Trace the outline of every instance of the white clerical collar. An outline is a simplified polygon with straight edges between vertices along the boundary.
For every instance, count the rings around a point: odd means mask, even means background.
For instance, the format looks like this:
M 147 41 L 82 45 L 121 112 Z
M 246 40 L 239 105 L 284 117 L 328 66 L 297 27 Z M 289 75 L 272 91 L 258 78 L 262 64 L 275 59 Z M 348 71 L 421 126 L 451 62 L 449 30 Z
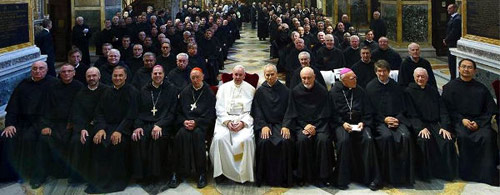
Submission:
M 378 81 L 383 84 L 386 85 L 389 83 L 390 79 L 386 79 L 388 80 L 385 82 L 384 82 L 377 78 Z
M 76 69 L 77 68 L 81 65 L 79 64 L 80 63 L 76 64 L 74 68 Z
M 91 87 L 90 85 L 87 86 L 89 90 L 94 91 L 98 88 L 99 84 L 98 82 L 97 85 L 95 87 Z
M 416 63 L 418 63 L 418 61 L 416 60 L 414 60 L 416 59 L 411 56 L 409 56 L 412 61 Z M 418 60 L 420 59 L 419 57 Z
M 123 85 L 119 87 L 118 87 L 115 85 L 113 85 L 113 88 L 117 90 L 121 89 L 124 85 Z
M 154 83 L 154 81 L 152 81 L 152 86 L 156 88 L 158 88 L 163 84 L 163 80 L 157 87 Z
M 455 13 L 451 15 L 451 18 L 454 18 L 458 13 L 459 12 L 455 12 Z
M 49 32 L 51 31 L 47 28 L 44 28 L 44 30 L 48 31 Z
M 197 91 L 201 89 L 203 87 L 203 83 L 200 84 L 202 85 L 198 88 L 197 88 L 193 85 L 192 84 L 193 88 L 193 90 L 194 88 L 196 92 Z

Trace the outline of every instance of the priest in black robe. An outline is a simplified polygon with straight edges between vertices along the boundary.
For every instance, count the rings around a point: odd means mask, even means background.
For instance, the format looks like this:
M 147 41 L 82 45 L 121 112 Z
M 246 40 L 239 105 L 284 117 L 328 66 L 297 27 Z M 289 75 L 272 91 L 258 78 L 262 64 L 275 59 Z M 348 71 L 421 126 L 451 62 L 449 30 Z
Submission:
M 90 28 L 87 24 L 84 24 L 84 18 L 80 16 L 76 17 L 76 21 L 75 25 L 72 30 L 71 38 L 72 44 L 78 48 L 82 51 L 82 62 L 86 64 L 90 64 L 90 60 L 89 47 L 90 39 L 92 36 L 92 32 Z
M 187 47 L 188 51 L 187 53 L 189 56 L 189 61 L 188 66 L 192 68 L 193 68 L 197 67 L 201 69 L 204 75 L 204 79 L 207 83 L 209 80 L 208 76 L 207 78 L 208 71 L 205 59 L 203 59 L 202 54 L 201 56 L 199 51 L 198 53 L 198 47 L 196 43 L 189 43 Z
M 206 174 L 206 151 L 205 136 L 211 129 L 215 123 L 215 105 L 216 99 L 214 94 L 207 83 L 203 82 L 204 78 L 204 74 L 200 68 L 193 68 L 190 74 L 191 84 L 185 87 L 180 94 L 177 109 L 177 124 L 179 128 L 175 138 L 175 146 L 177 155 L 176 170 L 181 177 L 186 177 L 190 175 L 191 170 L 195 170 L 198 188 L 203 188 L 207 185 Z
M 202 51 L 203 58 L 207 61 L 207 65 L 209 81 L 208 83 L 211 85 L 218 85 L 217 77 L 219 73 L 219 69 L 223 68 L 224 63 L 222 60 L 222 50 L 221 45 L 217 38 L 213 36 L 213 32 L 211 29 L 207 29 L 203 37 L 199 42 L 200 51 Z
M 469 59 L 464 59 L 459 62 L 459 69 L 460 77 L 451 81 L 444 86 L 442 96 L 451 118 L 451 124 L 456 133 L 458 146 L 459 160 L 459 175 L 461 179 L 468 181 L 472 181 L 485 183 L 497 186 L 499 185 L 499 175 L 497 167 L 499 161 L 497 143 L 497 134 L 491 127 L 490 122 L 493 114 L 498 114 L 495 103 L 488 89 L 482 84 L 474 79 L 477 68 L 475 62 Z
M 94 63 L 94 67 L 99 68 L 106 63 L 107 63 L 107 55 L 110 50 L 114 48 L 113 47 L 111 43 L 103 43 L 102 48 L 102 53 Z
M 379 46 L 379 48 L 373 51 L 372 54 L 372 59 L 375 63 L 376 62 L 381 59 L 386 61 L 390 64 L 391 70 L 399 70 L 402 60 L 399 54 L 393 49 L 389 47 L 389 45 L 388 38 L 384 37 L 381 37 L 378 42 Z
M 301 70 L 305 67 L 309 67 L 313 69 L 315 75 L 317 75 L 315 80 L 324 87 L 327 88 L 327 85 L 319 69 L 314 66 L 315 65 L 311 66 L 311 61 L 309 52 L 305 51 L 303 51 L 299 53 L 298 57 L 301 67 L 296 69 L 291 77 L 290 82 L 290 88 L 294 88 L 295 86 L 300 84 L 302 83 L 300 74 Z
M 125 68 L 127 75 L 131 75 L 129 67 L 122 61 L 120 60 L 121 56 L 120 52 L 116 49 L 112 49 L 108 52 L 107 59 L 107 63 L 103 64 L 99 69 L 101 74 L 101 82 L 104 84 L 108 85 L 112 85 L 112 74 L 115 67 L 120 66 Z M 130 82 L 133 78 L 127 77 L 127 81 Z
M 80 50 L 76 48 L 72 49 L 68 52 L 68 63 L 74 66 L 75 72 L 75 74 L 74 79 L 82 83 L 82 84 L 86 84 L 85 74 L 88 68 L 90 68 L 90 66 L 81 62 L 81 57 L 82 55 Z
M 373 51 L 379 47 L 377 42 L 374 39 L 374 35 L 373 30 L 368 30 L 365 35 L 365 40 L 361 43 L 361 47 L 365 47 L 365 46 L 369 47 L 371 51 Z
M 329 126 L 330 113 L 328 92 L 325 87 L 316 82 L 314 72 L 310 67 L 304 67 L 301 72 L 302 84 L 294 87 L 290 93 L 288 107 L 283 120 L 283 127 L 289 129 L 296 140 L 295 147 L 297 158 L 295 173 L 297 179 L 300 186 L 306 183 L 314 183 L 321 187 L 327 184 L 332 175 L 334 160 L 334 153 Z
M 346 66 L 345 60 L 342 51 L 334 46 L 334 40 L 333 35 L 329 34 L 325 35 L 325 46 L 321 47 L 317 52 L 316 55 L 316 67 L 322 71 L 332 71 L 330 70 L 341 68 Z
M 409 130 L 407 126 L 408 122 L 405 117 L 406 107 L 403 89 L 393 80 L 389 78 L 390 66 L 388 62 L 384 60 L 380 60 L 375 63 L 377 79 L 374 79 L 367 84 L 366 90 L 369 100 L 367 104 L 372 111 L 372 116 L 374 120 L 373 128 L 375 129 L 374 135 L 378 149 L 381 174 L 384 181 L 394 186 L 404 186 L 411 187 L 414 183 L 414 163 L 413 144 Z
M 64 178 L 68 177 L 68 164 L 67 166 L 68 153 L 67 144 L 68 146 L 71 134 L 71 124 L 68 123 L 71 113 L 71 109 L 74 97 L 83 85 L 81 82 L 73 79 L 75 75 L 75 68 L 70 64 L 63 64 L 59 72 L 60 80 L 54 83 L 48 89 L 42 110 L 43 114 L 40 125 L 41 130 L 37 145 L 37 150 L 36 152 L 37 160 L 34 174 L 30 182 L 31 186 L 35 189 L 41 186 L 49 175 L 58 178 Z
M 416 43 L 410 43 L 408 46 L 408 50 L 409 56 L 404 59 L 400 67 L 398 75 L 398 84 L 403 87 L 407 87 L 409 83 L 414 83 L 414 70 L 418 67 L 422 67 L 427 71 L 428 77 L 428 84 L 437 89 L 437 85 L 436 80 L 434 76 L 430 62 L 424 58 L 421 57 L 420 46 Z
M 170 136 L 175 135 L 174 123 L 177 100 L 177 90 L 172 84 L 165 80 L 163 69 L 162 65 L 156 65 L 152 70 L 150 77 L 152 81 L 142 87 L 138 99 L 138 113 L 137 118 L 134 123 L 134 130 L 132 134 L 131 150 L 131 159 L 132 169 L 131 177 L 138 180 L 146 185 L 153 183 L 166 178 L 172 171 L 172 163 L 176 158 L 168 153 L 168 147 L 167 142 Z M 176 185 L 171 187 L 177 187 L 178 184 L 176 179 Z
M 338 188 L 344 190 L 348 188 L 348 184 L 352 181 L 358 182 L 369 187 L 372 190 L 378 190 L 382 184 L 375 144 L 371 128 L 373 120 L 371 113 L 366 106 L 368 98 L 364 89 L 357 85 L 357 78 L 355 73 L 349 68 L 341 70 L 340 82 L 336 82 L 329 93 L 331 102 L 330 106 L 332 111 L 336 111 L 332 118 L 330 126 L 334 132 L 334 137 L 336 149 L 336 166 L 334 175 Z
M 171 83 L 177 88 L 179 92 L 187 86 L 190 82 L 189 73 L 190 75 L 191 67 L 188 66 L 189 60 L 189 56 L 185 53 L 181 53 L 177 55 L 177 67 L 173 69 L 169 72 L 167 77 L 170 83 Z
M 151 73 L 153 68 L 156 64 L 156 61 L 155 54 L 150 52 L 146 52 L 143 56 L 143 67 L 140 68 L 136 73 L 131 83 L 138 91 L 142 89 L 143 87 L 151 82 Z
M 92 161 L 91 171 L 94 179 L 89 185 L 85 191 L 87 193 L 110 193 L 125 190 L 129 179 L 126 163 L 127 149 L 129 144 L 129 140 L 133 123 L 137 115 L 137 100 L 138 92 L 134 87 L 126 83 L 127 76 L 126 69 L 121 66 L 116 66 L 113 71 L 113 87 L 105 91 L 100 100 L 95 112 L 96 112 L 95 123 L 97 131 L 93 138 Z
M 75 95 L 71 110 L 72 112 L 69 122 L 73 124 L 73 129 L 69 145 L 69 152 L 70 174 L 68 182 L 73 184 L 91 182 L 92 180 L 90 173 L 92 137 L 94 136 L 96 132 L 94 120 L 95 118 L 95 109 L 101 97 L 105 90 L 109 89 L 109 86 L 99 83 L 100 77 L 100 73 L 98 69 L 93 66 L 86 71 L 86 80 L 88 85 L 81 88 L 79 92 Z
M 139 44 L 137 44 L 133 46 L 133 55 L 127 59 L 124 59 L 127 65 L 129 66 L 131 74 L 130 76 L 133 78 L 134 78 L 135 74 L 138 70 L 139 69 L 143 67 L 143 46 Z
M 310 54 L 312 53 L 305 47 L 304 39 L 300 38 L 296 38 L 294 42 L 293 41 L 294 46 L 289 49 L 285 54 L 286 56 L 284 64 L 284 67 L 286 71 L 286 84 L 287 86 L 291 86 L 291 78 L 293 77 L 293 73 L 298 69 L 301 67 L 299 59 L 299 55 L 302 51 L 306 51 Z M 309 59 L 313 59 L 312 55 Z
M 455 145 L 455 137 L 450 130 L 450 123 L 449 116 L 441 97 L 434 86 L 428 84 L 429 76 L 424 68 L 419 67 L 414 70 L 414 78 L 415 82 L 410 83 L 404 91 L 408 99 L 408 109 L 407 116 L 410 122 L 413 136 L 416 141 L 416 147 L 415 151 L 416 159 L 416 171 L 418 176 L 424 181 L 428 181 L 432 178 L 438 178 L 450 181 L 455 178 L 457 169 L 457 157 Z
M 349 40 L 350 44 L 350 46 L 343 51 L 343 55 L 345 59 L 346 64 L 346 68 L 347 67 L 351 68 L 353 65 L 359 61 L 361 57 L 360 56 L 359 37 L 356 35 L 352 35 Z
M 173 69 L 176 67 L 176 55 L 171 52 L 172 50 L 170 42 L 163 42 L 161 45 L 161 55 L 158 56 L 156 62 L 157 60 L 157 64 L 159 64 L 163 66 L 165 73 L 167 73 L 167 74 Z
M 365 47 L 361 48 L 360 54 L 361 58 L 358 62 L 353 65 L 351 69 L 353 70 L 357 77 L 357 84 L 363 88 L 366 89 L 366 85 L 372 80 L 377 77 L 376 76 L 374 69 L 374 63 L 371 59 L 371 51 L 369 47 L 365 46 Z
M 1 134 L 3 144 L 1 168 L 1 173 L 2 177 L 19 177 L 19 179 L 28 179 L 31 177 L 36 161 L 35 155 L 36 151 L 36 144 L 41 130 L 40 121 L 42 114 L 42 107 L 47 101 L 43 98 L 51 85 L 58 81 L 53 77 L 47 75 L 48 68 L 47 63 L 40 61 L 35 61 L 31 67 L 31 76 L 21 81 L 14 90 L 10 98 L 6 108 L 5 127 Z
M 268 65 L 264 67 L 264 76 L 267 80 L 256 91 L 252 106 L 252 114 L 254 118 L 254 126 L 256 141 L 256 180 L 258 187 L 263 183 L 274 186 L 293 187 L 293 181 L 294 148 L 293 139 L 290 135 L 290 130 L 282 127 L 283 118 L 288 105 L 289 89 L 277 79 L 277 68 L 273 65 Z

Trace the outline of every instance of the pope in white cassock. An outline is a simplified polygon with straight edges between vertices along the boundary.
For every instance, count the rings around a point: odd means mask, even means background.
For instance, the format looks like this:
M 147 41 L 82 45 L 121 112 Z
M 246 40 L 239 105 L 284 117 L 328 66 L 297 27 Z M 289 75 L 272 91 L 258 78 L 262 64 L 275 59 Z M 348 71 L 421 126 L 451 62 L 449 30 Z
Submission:
M 214 135 L 210 149 L 210 155 L 214 169 L 214 178 L 223 175 L 232 180 L 238 182 L 243 183 L 247 181 L 254 182 L 254 176 L 253 172 L 254 162 L 255 145 L 253 129 L 253 119 L 250 114 L 255 88 L 243 80 L 245 77 L 245 70 L 243 66 L 238 65 L 233 68 L 232 75 L 234 80 L 221 85 L 217 93 L 216 110 L 217 118 L 214 131 Z

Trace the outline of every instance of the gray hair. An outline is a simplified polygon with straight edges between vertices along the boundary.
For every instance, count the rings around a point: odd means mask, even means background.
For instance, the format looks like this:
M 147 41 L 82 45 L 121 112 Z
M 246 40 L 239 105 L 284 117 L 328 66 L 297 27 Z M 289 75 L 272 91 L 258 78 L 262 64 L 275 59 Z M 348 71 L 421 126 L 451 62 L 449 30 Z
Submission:
M 299 60 L 301 56 L 306 56 L 309 60 L 310 58 L 310 53 L 306 51 L 302 51 L 302 53 L 301 51 L 298 55 Z
M 89 67 L 91 68 L 87 69 L 86 74 L 90 72 L 91 71 L 96 71 L 100 78 L 100 75 L 101 77 L 100 70 L 98 68 L 94 67 Z
M 152 56 L 154 58 L 156 58 L 156 55 L 152 52 L 148 52 L 144 53 L 143 57 Z
M 245 67 L 241 65 L 236 65 L 232 70 L 234 71 L 238 69 L 242 69 L 244 73 L 245 71 L 246 73 L 245 68 Z
M 176 59 L 179 59 L 181 57 L 185 57 L 188 61 L 189 57 L 188 54 L 184 53 L 179 53 L 176 57 Z
M 112 49 L 108 51 L 108 57 L 110 53 L 113 52 L 117 54 L 119 54 L 117 55 L 121 57 L 120 51 L 117 49 Z
M 273 71 L 277 72 L 277 67 L 273 64 L 268 64 L 264 66 L 264 70 L 265 70 L 269 68 L 273 69 Z
M 411 46 L 415 46 L 414 45 L 418 47 L 419 49 L 420 47 L 420 45 L 414 42 L 413 42 L 409 44 L 408 47 L 408 51 L 412 50 L 411 49 Z
M 359 37 L 356 35 L 352 35 L 351 37 L 350 35 L 350 40 L 354 39 L 353 38 L 358 40 L 359 42 Z
M 418 72 L 424 72 L 427 77 L 428 75 L 428 74 L 427 70 L 421 67 L 417 67 L 414 71 L 413 74 L 414 78 Z

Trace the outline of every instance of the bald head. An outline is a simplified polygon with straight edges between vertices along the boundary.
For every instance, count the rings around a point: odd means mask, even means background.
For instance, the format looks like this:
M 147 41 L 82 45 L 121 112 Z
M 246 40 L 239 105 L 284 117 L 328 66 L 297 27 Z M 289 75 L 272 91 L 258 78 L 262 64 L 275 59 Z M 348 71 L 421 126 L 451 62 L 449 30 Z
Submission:
M 310 89 L 314 86 L 315 76 L 315 74 L 312 68 L 308 67 L 303 67 L 301 71 L 300 70 L 300 75 L 302 83 L 303 84 L 305 88 Z
M 35 82 L 44 79 L 47 73 L 48 69 L 47 63 L 43 61 L 37 61 L 33 63 L 31 67 L 31 76 L 32 78 Z
M 98 86 L 101 75 L 99 69 L 95 67 L 90 67 L 86 72 L 86 80 L 88 84 L 89 88 L 94 88 Z

